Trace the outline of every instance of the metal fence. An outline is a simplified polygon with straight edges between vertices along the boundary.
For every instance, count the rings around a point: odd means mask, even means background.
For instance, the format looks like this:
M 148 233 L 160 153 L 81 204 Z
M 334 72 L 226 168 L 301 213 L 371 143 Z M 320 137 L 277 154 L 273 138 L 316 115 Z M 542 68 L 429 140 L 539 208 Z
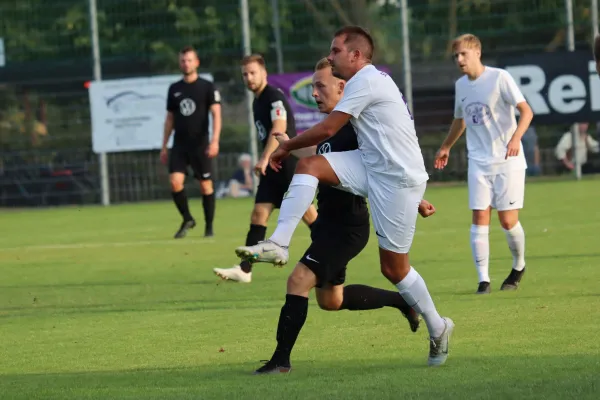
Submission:
M 428 167 L 452 117 L 454 80 L 459 76 L 452 63 L 449 43 L 458 33 L 471 32 L 481 37 L 484 45 L 484 61 L 493 66 L 497 57 L 507 53 L 553 51 L 567 48 L 570 32 L 574 48 L 590 49 L 598 8 L 594 1 L 544 0 L 319 0 L 140 0 L 134 1 L 106 0 L 25 0 L 18 2 L 0 1 L 0 206 L 36 206 L 71 203 L 102 203 L 101 159 L 92 152 L 89 100 L 85 82 L 98 78 L 109 79 L 177 73 L 177 51 L 185 45 L 193 45 L 200 51 L 201 71 L 211 72 L 222 94 L 224 125 L 216 178 L 224 183 L 235 169 L 237 154 L 250 151 L 247 94 L 239 75 L 238 61 L 248 49 L 265 55 L 270 73 L 307 71 L 326 53 L 334 30 L 344 24 L 358 24 L 370 29 L 377 43 L 376 63 L 388 66 L 399 85 L 412 98 L 416 124 Z M 111 203 L 169 198 L 167 172 L 158 160 L 158 151 L 106 154 L 106 174 Z M 555 173 L 552 149 L 567 126 L 536 126 L 545 175 Z M 463 151 L 449 171 L 432 173 L 433 180 L 463 179 L 467 167 Z M 573 16 L 571 25 L 568 11 L 570 6 Z M 188 187 L 193 190 L 197 186 L 188 181 Z M 244 4 L 249 11 L 244 18 Z

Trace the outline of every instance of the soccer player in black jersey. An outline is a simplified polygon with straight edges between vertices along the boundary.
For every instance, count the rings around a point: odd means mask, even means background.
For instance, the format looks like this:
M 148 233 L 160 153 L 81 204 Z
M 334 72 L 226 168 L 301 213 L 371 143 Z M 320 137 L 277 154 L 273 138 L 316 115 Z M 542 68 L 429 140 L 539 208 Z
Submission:
M 267 222 L 273 210 L 279 208 L 293 176 L 297 161 L 291 157 L 284 162 L 281 171 L 277 172 L 270 168 L 269 163 L 270 155 L 278 148 L 278 141 L 272 134 L 276 132 L 285 133 L 290 137 L 296 136 L 295 122 L 291 108 L 284 94 L 277 88 L 268 84 L 266 67 L 263 57 L 259 55 L 248 55 L 242 61 L 242 72 L 244 81 L 248 89 L 254 93 L 253 114 L 258 137 L 263 147 L 263 152 L 254 169 L 260 180 L 255 199 L 255 204 L 251 216 L 251 222 L 246 241 L 246 246 L 254 245 L 265 239 Z M 251 281 L 252 264 L 248 261 L 242 261 L 239 265 L 229 268 L 213 268 L 214 273 L 222 278 L 247 283 Z M 316 210 L 312 204 L 303 216 L 304 221 L 309 227 L 316 218 Z
M 160 155 L 161 163 L 168 164 L 173 201 L 184 220 L 174 238 L 184 238 L 188 230 L 195 227 L 196 223 L 189 210 L 188 201 L 184 188 L 184 181 L 189 166 L 193 170 L 194 176 L 199 182 L 202 195 L 205 221 L 205 236 L 213 236 L 213 222 L 215 211 L 215 197 L 213 183 L 213 160 L 219 153 L 219 141 L 222 123 L 221 116 L 220 94 L 213 83 L 198 76 L 199 58 L 193 47 L 184 47 L 179 54 L 179 65 L 184 78 L 169 87 L 167 101 L 167 114 L 165 122 L 162 149 Z M 173 146 L 169 155 L 167 145 L 173 129 L 175 133 Z M 209 134 L 209 114 L 212 114 L 212 135 Z
M 367 205 L 364 198 L 320 183 L 318 190 L 318 217 L 313 225 L 311 234 L 312 242 L 288 278 L 286 300 L 281 310 L 277 332 L 277 347 L 271 359 L 254 373 L 258 374 L 285 373 L 291 371 L 290 354 L 306 318 L 308 309 L 308 296 L 311 289 L 315 287 L 318 304 L 323 309 L 332 311 L 343 310 L 366 310 L 390 307 L 398 309 L 408 319 L 411 330 L 415 333 L 419 325 L 419 315 L 411 308 L 397 291 L 391 291 L 358 284 L 344 286 L 347 264 L 362 251 L 368 242 L 370 229 Z M 329 62 L 324 58 L 317 63 L 313 77 L 313 95 L 321 112 L 330 113 L 341 98 L 345 82 L 333 76 Z M 331 152 L 340 152 L 358 149 L 357 135 L 349 122 L 337 134 L 322 142 L 317 147 L 305 148 L 291 153 L 298 158 Z M 433 206 L 424 200 L 419 208 L 422 217 L 427 217 L 435 212 Z M 277 135 L 280 141 L 290 139 L 285 135 Z

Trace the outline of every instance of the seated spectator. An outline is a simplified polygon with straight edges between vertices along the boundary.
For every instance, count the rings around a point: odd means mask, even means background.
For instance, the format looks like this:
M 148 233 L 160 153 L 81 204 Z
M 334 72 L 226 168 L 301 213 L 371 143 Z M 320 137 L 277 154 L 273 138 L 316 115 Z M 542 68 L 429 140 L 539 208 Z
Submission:
M 600 144 L 587 133 L 589 124 L 584 122 L 585 123 L 579 123 L 579 139 L 576 144 L 577 148 L 577 157 L 582 167 L 582 174 L 595 173 L 593 166 L 588 165 L 588 152 L 596 153 L 600 153 Z M 575 167 L 575 161 L 573 158 L 573 146 L 572 133 L 568 130 L 560 139 L 555 149 L 556 158 L 561 162 L 558 173 L 571 172 Z
M 234 172 L 229 182 L 229 186 L 228 195 L 235 198 L 238 197 L 247 197 L 253 195 L 253 184 L 251 162 L 251 156 L 245 153 L 240 155 L 238 161 L 239 169 Z
M 527 176 L 536 176 L 540 175 L 540 155 L 538 143 L 538 139 L 535 127 L 531 125 L 529 127 L 521 139 L 524 153 L 526 159 L 527 165 Z

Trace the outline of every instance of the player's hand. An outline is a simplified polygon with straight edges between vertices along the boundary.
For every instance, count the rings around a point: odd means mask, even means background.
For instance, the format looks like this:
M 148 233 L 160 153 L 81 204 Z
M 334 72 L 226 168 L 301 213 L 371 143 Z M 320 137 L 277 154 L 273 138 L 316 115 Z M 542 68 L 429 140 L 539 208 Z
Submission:
M 419 205 L 418 210 L 420 214 L 423 218 L 426 218 L 434 214 L 436 211 L 435 207 L 430 203 L 427 200 L 423 199 Z
M 568 160 L 567 159 L 563 160 L 563 162 L 564 165 L 567 169 L 572 170 L 575 168 L 575 165 L 571 162 Z
M 219 144 L 217 143 L 210 143 L 206 151 L 206 153 L 209 158 L 213 158 L 217 156 L 219 152 Z
M 160 160 L 162 164 L 166 165 L 168 161 L 168 152 L 167 148 L 162 148 L 160 154 Z
M 437 169 L 442 169 L 447 165 L 449 157 L 450 150 L 446 148 L 442 147 L 441 147 L 436 154 L 434 162 L 434 167 Z
M 272 169 L 277 172 L 281 169 L 283 160 L 288 157 L 289 157 L 290 153 L 289 151 L 285 149 L 280 145 L 275 152 L 272 153 L 269 163 Z
M 254 168 L 254 171 L 257 176 L 264 175 L 266 175 L 266 169 L 269 165 L 269 161 L 265 159 L 261 158 L 257 163 Z
M 291 139 L 289 137 L 286 133 L 281 133 L 275 132 L 271 134 L 276 138 L 279 143 L 280 144 Z
M 520 144 L 521 146 L 520 140 L 513 137 L 509 142 L 507 146 L 507 151 L 505 159 L 508 159 L 508 157 L 513 157 L 518 156 L 520 149 Z

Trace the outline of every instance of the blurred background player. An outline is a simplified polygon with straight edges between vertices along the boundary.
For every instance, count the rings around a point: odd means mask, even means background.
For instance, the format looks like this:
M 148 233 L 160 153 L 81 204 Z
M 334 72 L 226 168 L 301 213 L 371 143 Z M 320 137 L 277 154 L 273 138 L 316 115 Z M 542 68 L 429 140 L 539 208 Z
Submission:
M 215 211 L 215 196 L 213 184 L 213 160 L 219 153 L 219 141 L 222 123 L 221 116 L 220 94 L 211 81 L 200 78 L 197 72 L 200 62 L 196 51 L 191 47 L 184 47 L 179 54 L 179 66 L 184 78 L 170 85 L 167 96 L 167 114 L 164 126 L 162 149 L 160 153 L 161 162 L 168 165 L 173 200 L 183 219 L 180 229 L 175 233 L 175 238 L 184 238 L 188 230 L 194 228 L 196 223 L 190 212 L 187 198 L 184 187 L 184 183 L 188 167 L 192 169 L 195 179 L 199 182 L 202 195 L 205 221 L 205 237 L 213 236 L 213 222 Z M 172 149 L 169 155 L 167 145 L 171 134 L 174 129 L 175 133 Z M 209 134 L 209 112 L 212 116 L 212 135 Z
M 291 108 L 284 94 L 277 88 L 268 84 L 265 62 L 261 55 L 250 55 L 243 58 L 242 63 L 242 75 L 247 88 L 252 91 L 255 97 L 253 104 L 253 114 L 258 137 L 263 147 L 263 152 L 254 169 L 260 179 L 255 199 L 255 204 L 251 216 L 251 223 L 245 244 L 249 246 L 257 244 L 265 238 L 268 220 L 273 210 L 280 207 L 284 196 L 287 191 L 295 170 L 297 160 L 293 158 L 286 160 L 281 171 L 277 172 L 270 168 L 269 163 L 270 156 L 278 148 L 278 142 L 272 133 L 285 133 L 290 137 L 296 137 L 295 122 Z M 213 272 L 224 279 L 247 283 L 251 282 L 252 263 L 248 261 L 242 261 L 239 265 L 229 268 L 214 268 Z M 311 205 L 302 218 L 309 227 L 315 221 L 317 214 L 315 207 Z
M 442 170 L 447 164 L 450 150 L 466 129 L 467 133 L 469 206 L 472 211 L 472 223 L 470 237 L 472 252 L 479 279 L 478 294 L 490 294 L 489 257 L 489 228 L 492 208 L 496 208 L 501 225 L 505 232 L 508 245 L 513 257 L 513 265 L 510 273 L 501 286 L 501 290 L 516 290 L 525 270 L 525 233 L 519 221 L 519 210 L 524 206 L 525 177 L 527 165 L 522 147 L 521 139 L 533 119 L 533 113 L 511 75 L 506 70 L 484 66 L 481 61 L 481 42 L 475 35 L 464 34 L 453 41 L 453 53 L 458 67 L 464 75 L 455 83 L 455 107 L 454 118 L 447 137 L 436 155 L 434 167 Z M 515 107 L 521 115 L 517 124 L 515 115 Z
M 347 264 L 363 250 L 368 242 L 370 230 L 369 214 L 365 198 L 321 184 L 318 189 L 318 216 L 312 228 L 311 236 L 312 242 L 288 278 L 285 304 L 281 309 L 277 332 L 277 346 L 272 358 L 254 373 L 259 374 L 286 373 L 291 370 L 290 356 L 294 345 L 307 317 L 309 292 L 316 287 L 316 295 L 319 306 L 323 309 L 331 311 L 346 310 L 370 310 L 390 307 L 401 311 L 408 320 L 412 331 L 416 333 L 419 323 L 418 314 L 411 308 L 397 291 L 391 291 L 358 284 L 344 286 Z M 313 86 L 313 96 L 321 113 L 329 114 L 341 99 L 345 84 L 344 80 L 334 77 L 328 60 L 324 57 L 316 65 L 312 80 Z M 320 154 L 355 150 L 359 148 L 356 134 L 351 124 L 347 123 L 336 135 L 314 146 L 297 150 L 291 153 L 299 158 Z M 422 208 L 424 218 L 434 213 L 435 209 L 427 203 Z M 278 140 L 283 141 L 290 139 L 285 135 L 278 135 Z

